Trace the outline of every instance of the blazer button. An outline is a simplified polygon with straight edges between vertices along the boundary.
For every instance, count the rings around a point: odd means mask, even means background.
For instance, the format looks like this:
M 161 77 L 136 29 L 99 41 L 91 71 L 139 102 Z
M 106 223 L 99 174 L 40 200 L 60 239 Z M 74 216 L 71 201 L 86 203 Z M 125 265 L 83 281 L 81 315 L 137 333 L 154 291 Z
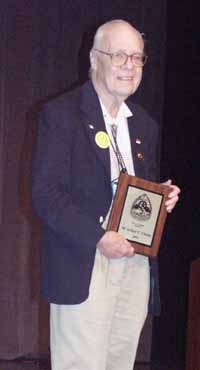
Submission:
M 141 153 L 137 153 L 137 156 L 138 160 L 144 160 L 144 155 Z
M 99 219 L 99 223 L 102 224 L 104 220 L 103 216 L 100 216 Z

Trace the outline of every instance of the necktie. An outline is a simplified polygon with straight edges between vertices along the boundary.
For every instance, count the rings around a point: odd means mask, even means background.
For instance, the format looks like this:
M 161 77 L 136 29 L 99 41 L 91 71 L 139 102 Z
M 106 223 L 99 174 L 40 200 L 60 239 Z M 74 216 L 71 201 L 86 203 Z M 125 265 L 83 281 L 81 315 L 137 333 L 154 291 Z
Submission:
M 114 146 L 112 145 L 114 152 L 116 156 L 118 162 L 119 168 L 121 171 L 125 172 L 127 171 L 126 168 L 123 158 L 123 157 L 118 146 L 117 139 L 117 126 L 116 124 L 112 124 L 111 127 L 111 131 L 114 143 Z

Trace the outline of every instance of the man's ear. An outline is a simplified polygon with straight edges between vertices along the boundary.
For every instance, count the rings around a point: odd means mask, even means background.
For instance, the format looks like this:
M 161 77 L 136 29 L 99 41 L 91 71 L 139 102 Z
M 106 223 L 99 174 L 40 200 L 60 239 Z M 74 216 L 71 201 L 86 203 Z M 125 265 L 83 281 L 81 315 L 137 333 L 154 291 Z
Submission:
M 95 53 L 92 49 L 90 52 L 90 64 L 92 69 L 95 70 L 96 70 L 97 66 L 97 62 Z

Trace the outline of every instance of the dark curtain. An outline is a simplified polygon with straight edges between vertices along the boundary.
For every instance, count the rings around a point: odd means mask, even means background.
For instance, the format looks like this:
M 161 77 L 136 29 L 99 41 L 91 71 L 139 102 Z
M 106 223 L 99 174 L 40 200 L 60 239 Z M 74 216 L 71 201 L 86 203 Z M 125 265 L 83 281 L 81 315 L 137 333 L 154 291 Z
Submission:
M 133 23 L 141 32 L 145 33 L 146 45 L 150 60 L 145 68 L 143 83 L 134 99 L 140 102 L 162 126 L 162 118 L 164 95 L 164 74 L 166 1 L 97 0 L 91 1 L 41 0 L 27 1 L 1 0 L 0 19 L 1 29 L 0 62 L 1 77 L 0 82 L 0 199 L 0 245 L 1 249 L 0 270 L 0 329 L 0 358 L 10 359 L 21 356 L 41 356 L 48 353 L 48 306 L 39 297 L 40 251 L 41 235 L 39 222 L 32 212 L 30 198 L 30 184 L 32 148 L 37 130 L 37 111 L 43 101 L 68 89 L 87 78 L 88 68 L 87 52 L 91 41 L 91 34 L 98 25 L 113 18 L 123 18 Z M 138 360 L 148 360 L 151 342 L 151 318 L 147 324 L 147 335 L 142 338 Z
M 184 368 L 187 340 L 188 298 L 189 273 L 191 261 L 200 256 L 199 234 L 200 204 L 199 190 L 200 186 L 199 163 L 199 86 L 200 74 L 199 69 L 200 55 L 199 51 L 200 39 L 198 13 L 193 2 L 168 2 L 167 17 L 166 67 L 165 82 L 165 97 L 163 113 L 162 145 L 161 158 L 161 176 L 169 175 L 182 189 L 180 200 L 176 210 L 169 217 L 163 240 L 160 256 L 160 278 L 162 309 L 162 315 L 154 320 L 152 357 L 155 362 L 161 365 L 165 365 L 171 368 Z M 199 295 L 199 289 L 195 294 Z

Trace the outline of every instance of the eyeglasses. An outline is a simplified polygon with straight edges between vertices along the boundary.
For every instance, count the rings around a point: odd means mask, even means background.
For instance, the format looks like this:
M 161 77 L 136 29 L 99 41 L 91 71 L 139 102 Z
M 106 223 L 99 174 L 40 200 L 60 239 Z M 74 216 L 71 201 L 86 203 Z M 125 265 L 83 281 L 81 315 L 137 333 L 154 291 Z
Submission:
M 126 64 L 129 58 L 134 65 L 140 67 L 144 66 L 147 60 L 147 55 L 139 53 L 134 53 L 130 55 L 126 54 L 125 52 L 121 52 L 109 53 L 95 48 L 94 50 L 103 54 L 110 56 L 112 65 L 118 67 L 120 67 Z

